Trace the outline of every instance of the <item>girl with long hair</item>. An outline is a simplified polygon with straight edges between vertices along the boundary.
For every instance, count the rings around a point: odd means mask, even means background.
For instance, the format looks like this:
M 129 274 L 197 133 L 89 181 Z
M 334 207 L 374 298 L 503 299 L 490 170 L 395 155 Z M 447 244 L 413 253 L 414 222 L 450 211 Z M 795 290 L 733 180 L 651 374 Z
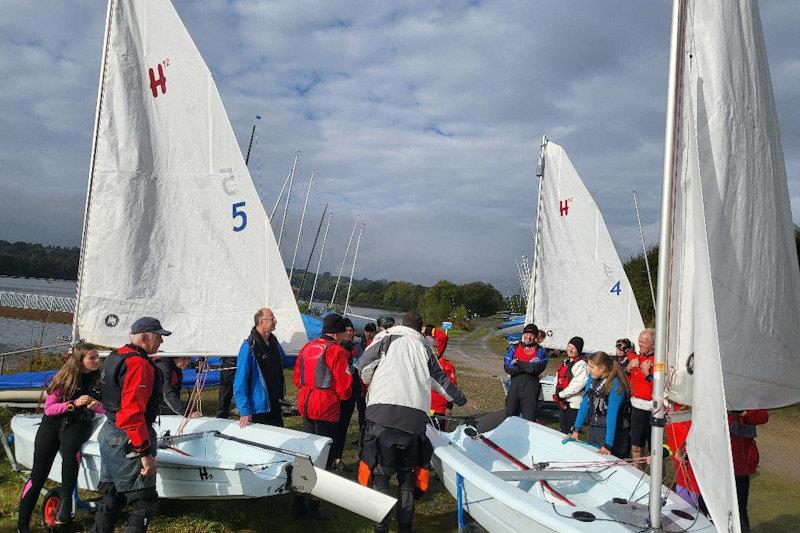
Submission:
M 588 368 L 590 376 L 584 391 L 584 396 L 572 430 L 572 438 L 577 440 L 584 424 L 588 421 L 588 442 L 599 447 L 599 453 L 605 455 L 611 454 L 624 459 L 627 455 L 626 446 L 627 445 L 624 410 L 628 404 L 630 393 L 630 387 L 624 371 L 619 364 L 605 352 L 595 352 L 588 358 Z
M 41 490 L 47 478 L 56 456 L 60 451 L 62 460 L 62 498 L 56 521 L 60 524 L 70 522 L 72 515 L 72 495 L 76 486 L 81 448 L 92 434 L 94 414 L 103 414 L 104 410 L 100 401 L 99 381 L 101 364 L 97 348 L 90 344 L 81 343 L 72 348 L 66 361 L 48 385 L 43 417 L 35 438 L 33 464 L 30 477 L 24 485 L 19 506 L 18 527 L 19 532 L 28 532 L 30 520 Z

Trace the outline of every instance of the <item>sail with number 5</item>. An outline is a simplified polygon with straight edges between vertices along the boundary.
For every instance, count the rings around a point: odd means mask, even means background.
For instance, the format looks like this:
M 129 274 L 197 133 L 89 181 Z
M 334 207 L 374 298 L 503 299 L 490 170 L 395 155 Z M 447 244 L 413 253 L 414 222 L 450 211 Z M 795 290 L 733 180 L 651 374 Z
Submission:
M 278 321 L 275 334 L 287 352 L 296 352 L 308 339 L 266 214 L 252 182 L 212 75 L 170 1 L 142 1 L 113 3 L 103 54 L 82 246 L 73 337 L 107 346 L 124 344 L 132 321 L 144 315 L 157 317 L 174 333 L 164 347 L 168 352 L 192 354 L 234 354 L 251 325 L 254 312 L 260 307 L 271 307 Z

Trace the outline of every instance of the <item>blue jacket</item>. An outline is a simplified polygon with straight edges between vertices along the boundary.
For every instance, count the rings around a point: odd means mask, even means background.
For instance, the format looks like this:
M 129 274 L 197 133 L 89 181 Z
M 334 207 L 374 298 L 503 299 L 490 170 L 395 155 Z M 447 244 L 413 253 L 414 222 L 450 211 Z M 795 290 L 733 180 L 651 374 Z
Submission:
M 233 394 L 240 416 L 250 416 L 254 414 L 269 413 L 271 409 L 266 383 L 249 342 L 245 340 L 242 344 L 237 357 L 236 373 L 234 379 L 234 389 Z M 286 362 L 286 356 L 282 347 L 278 345 L 279 353 L 282 361 Z
M 600 446 L 605 445 L 609 449 L 614 445 L 617 428 L 617 419 L 626 397 L 625 391 L 622 387 L 618 378 L 613 379 L 607 401 L 607 409 L 605 417 L 605 443 L 592 443 Z M 574 428 L 579 431 L 589 417 L 589 413 L 591 398 L 589 392 L 594 379 L 590 376 L 585 387 L 583 399 L 577 415 Z
M 529 374 L 537 376 L 543 371 L 547 364 L 548 358 L 545 349 L 540 346 L 537 348 L 536 355 L 529 363 L 519 362 L 512 364 L 514 355 L 519 343 L 514 343 L 509 346 L 504 358 L 504 365 L 505 371 L 513 377 L 522 374 Z

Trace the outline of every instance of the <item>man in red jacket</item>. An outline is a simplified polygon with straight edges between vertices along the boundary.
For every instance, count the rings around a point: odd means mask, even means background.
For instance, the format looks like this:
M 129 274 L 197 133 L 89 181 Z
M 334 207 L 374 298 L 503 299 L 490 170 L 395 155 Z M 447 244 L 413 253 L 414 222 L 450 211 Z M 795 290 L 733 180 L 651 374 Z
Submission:
M 333 313 L 323 319 L 322 337 L 310 341 L 300 350 L 294 367 L 293 382 L 298 389 L 297 406 L 299 413 L 302 417 L 302 431 L 338 440 L 337 429 L 340 416 L 340 402 L 349 399 L 352 393 L 352 378 L 349 368 L 349 353 L 339 344 L 346 340 L 346 324 L 344 318 L 340 315 Z M 293 502 L 292 515 L 297 517 L 307 513 L 318 519 L 329 518 L 329 515 L 320 512 L 319 501 L 298 496 Z M 328 453 L 326 469 L 330 470 L 334 459 L 333 453 Z
M 749 520 L 747 509 L 749 496 L 750 476 L 755 473 L 759 460 L 759 454 L 755 439 L 757 435 L 756 426 L 767 423 L 769 416 L 768 411 L 763 409 L 756 409 L 745 411 L 734 411 L 729 414 L 729 428 L 731 439 L 731 447 L 737 493 L 741 529 L 742 533 L 749 533 Z
M 453 404 L 452 400 L 444 396 L 432 388 L 431 391 L 431 411 L 436 415 L 442 415 L 449 416 L 452 410 Z M 441 352 L 438 357 L 438 362 L 445 374 L 453 385 L 457 385 L 455 370 L 453 363 L 447 359 Z M 441 431 L 446 431 L 446 420 L 442 420 L 437 423 Z
M 631 353 L 628 357 L 628 364 L 626 368 L 629 378 L 631 389 L 631 426 L 630 430 L 631 444 L 631 458 L 636 460 L 641 458 L 645 447 L 649 444 L 651 428 L 650 421 L 652 406 L 652 367 L 654 359 L 654 351 L 655 331 L 651 329 L 645 329 L 639 334 L 638 341 L 640 349 L 639 354 Z M 635 462 L 641 468 L 645 468 L 641 463 Z
M 157 352 L 163 337 L 172 333 L 163 329 L 159 321 L 149 317 L 142 317 L 131 326 L 130 343 L 112 352 L 105 360 L 101 374 L 101 395 L 107 418 L 98 436 L 101 458 L 101 470 L 98 489 L 102 496 L 92 529 L 92 533 L 111 533 L 119 513 L 127 502 L 132 507 L 125 531 L 131 533 L 144 532 L 156 511 L 158 498 L 155 486 L 157 440 L 153 425 L 158 413 L 162 397 L 161 384 L 156 366 L 149 355 Z

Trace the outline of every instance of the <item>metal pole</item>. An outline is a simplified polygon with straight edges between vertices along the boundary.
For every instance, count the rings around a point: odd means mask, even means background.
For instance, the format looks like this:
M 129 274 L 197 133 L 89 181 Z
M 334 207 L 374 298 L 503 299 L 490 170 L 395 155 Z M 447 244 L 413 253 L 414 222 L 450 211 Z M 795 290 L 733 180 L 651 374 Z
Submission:
M 249 165 L 249 161 L 251 150 L 253 144 L 256 128 L 256 124 L 254 123 L 251 131 L 251 135 L 246 156 L 245 159 L 245 163 L 247 167 Z
M 114 0 L 109 0 L 107 7 L 107 14 L 105 27 L 99 79 L 95 121 L 93 133 L 90 161 L 90 168 L 84 214 L 76 289 L 76 299 L 71 336 L 71 343 L 76 343 L 80 340 L 78 328 L 81 290 L 84 267 L 85 250 L 89 219 L 89 211 L 90 207 L 97 148 L 100 118 L 101 113 L 107 54 Z
M 653 306 L 654 310 L 656 307 L 656 302 L 654 289 L 650 267 L 648 255 L 644 238 L 642 225 L 637 200 L 636 192 L 634 189 L 633 195 L 637 221 L 639 228 L 643 252 L 647 273 L 649 285 Z
M 298 294 L 298 299 L 301 295 L 307 278 L 308 272 L 313 255 L 323 223 L 324 222 L 328 206 L 327 202 L 324 207 L 322 215 L 316 233 L 304 272 Z
M 332 216 L 331 212 L 328 217 L 328 222 L 327 222 L 322 245 L 318 261 L 318 264 L 315 275 L 311 293 L 309 300 L 309 308 L 310 310 L 313 304 L 313 299 L 319 275 L 319 273 L 326 243 L 329 229 L 331 224 Z
M 293 255 L 290 270 L 289 281 L 291 285 L 296 258 L 302 233 L 307 206 L 316 170 L 311 174 L 304 202 L 296 244 Z
M 354 233 L 359 221 L 359 217 L 357 216 L 352 230 L 350 235 L 346 249 L 337 279 L 334 290 L 332 298 L 330 304 L 331 309 L 333 306 L 336 294 L 337 294 L 338 288 L 345 264 L 349 251 Z
M 298 161 L 299 155 L 299 149 L 296 154 L 290 174 L 289 179 L 288 190 L 281 225 L 277 244 L 280 252 L 281 241 L 285 226 L 288 210 L 293 182 Z
M 538 268 L 538 261 L 539 257 L 538 250 L 538 241 L 541 210 L 541 206 L 543 201 L 542 194 L 543 184 L 545 169 L 545 150 L 547 142 L 547 138 L 543 134 L 541 145 L 540 157 L 535 174 L 539 177 L 536 222 L 536 226 L 534 236 L 533 263 L 532 272 L 529 282 L 529 287 L 525 323 L 534 323 L 535 292 L 536 290 L 536 276 Z
M 281 190 L 269 217 L 270 221 L 274 218 L 276 212 L 283 195 L 283 193 L 292 175 L 292 170 L 288 173 Z M 299 155 L 299 150 L 298 153 Z M 294 164 L 293 167 L 294 169 Z
M 344 314 L 347 315 L 347 308 L 352 287 L 354 274 L 355 269 L 357 260 L 358 252 L 363 230 L 365 226 L 363 222 L 360 228 L 354 253 L 354 257 L 351 272 L 350 281 L 348 287 L 344 308 Z
M 665 419 L 663 410 L 668 333 L 669 277 L 671 256 L 674 189 L 677 183 L 678 159 L 680 151 L 680 135 L 679 128 L 681 113 L 681 99 L 685 30 L 686 0 L 673 0 L 673 8 L 669 64 L 663 173 L 660 240 L 657 291 L 655 355 L 653 370 L 653 402 L 654 408 L 651 420 L 651 462 L 649 506 L 651 529 L 661 529 L 662 521 L 661 493 L 663 476 L 663 459 L 662 450 Z

